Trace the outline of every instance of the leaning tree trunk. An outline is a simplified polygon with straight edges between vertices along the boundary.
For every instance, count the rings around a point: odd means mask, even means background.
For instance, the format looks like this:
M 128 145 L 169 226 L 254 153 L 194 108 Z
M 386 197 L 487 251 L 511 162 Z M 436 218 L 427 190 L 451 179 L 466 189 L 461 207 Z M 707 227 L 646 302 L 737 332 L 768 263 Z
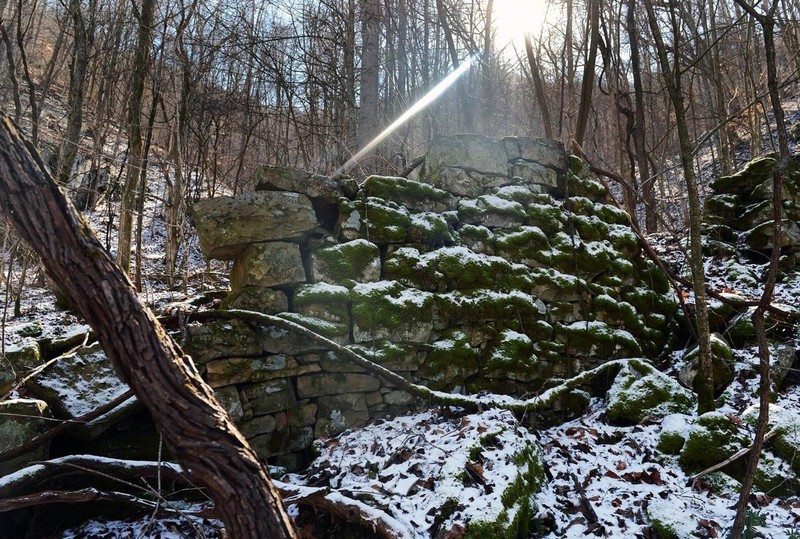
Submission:
M 150 412 L 169 449 L 197 483 L 207 488 L 231 536 L 237 538 L 275 538 L 296 537 L 293 526 L 265 469 L 214 397 L 211 389 L 203 382 L 191 361 L 165 332 L 148 308 L 140 303 L 133 287 L 126 275 L 103 248 L 85 222 L 58 189 L 29 143 L 22 141 L 14 125 L 4 115 L 0 115 L 0 208 L 25 240 L 38 252 L 49 275 L 70 298 L 94 330 L 119 375 L 128 383 Z

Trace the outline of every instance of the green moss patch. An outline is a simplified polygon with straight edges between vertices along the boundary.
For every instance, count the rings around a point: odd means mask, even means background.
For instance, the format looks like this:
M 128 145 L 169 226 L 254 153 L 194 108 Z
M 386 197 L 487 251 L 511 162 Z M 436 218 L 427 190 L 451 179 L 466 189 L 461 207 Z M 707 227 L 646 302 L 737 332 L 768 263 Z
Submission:
M 634 363 L 630 363 L 620 371 L 606 397 L 608 406 L 607 415 L 609 422 L 620 425 L 636 424 L 648 416 L 663 417 L 669 414 L 678 413 L 689 414 L 693 405 L 692 395 L 674 380 L 668 376 L 653 368 L 646 369 Z

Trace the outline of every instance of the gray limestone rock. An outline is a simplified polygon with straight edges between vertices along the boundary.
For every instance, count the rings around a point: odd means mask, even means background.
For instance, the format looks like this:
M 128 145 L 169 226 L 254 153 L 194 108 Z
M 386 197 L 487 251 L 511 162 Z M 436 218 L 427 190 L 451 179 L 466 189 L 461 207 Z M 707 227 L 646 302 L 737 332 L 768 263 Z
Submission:
M 301 238 L 318 225 L 317 219 L 310 200 L 304 195 L 289 192 L 261 191 L 232 197 L 226 196 L 201 200 L 194 206 L 194 222 L 199 236 L 201 248 L 206 257 L 224 260 L 232 260 L 251 243 Z
M 270 287 L 292 285 L 305 282 L 306 277 L 298 244 L 284 242 L 253 243 L 236 257 L 231 275 L 231 286 L 234 291 L 247 286 L 254 287 Z

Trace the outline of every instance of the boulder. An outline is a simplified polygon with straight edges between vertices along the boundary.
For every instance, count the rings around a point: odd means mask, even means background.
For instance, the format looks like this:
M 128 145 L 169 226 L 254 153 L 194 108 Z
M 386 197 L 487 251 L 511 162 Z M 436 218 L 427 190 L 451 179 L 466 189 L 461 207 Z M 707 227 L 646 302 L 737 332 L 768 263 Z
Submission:
M 38 398 L 48 403 L 55 416 L 60 419 L 75 419 L 106 405 L 126 392 L 130 388 L 117 377 L 109 360 L 98 343 L 89 347 L 82 349 L 72 356 L 63 357 L 26 383 L 26 387 Z M 138 402 L 134 396 L 124 403 L 102 416 L 90 422 L 79 425 L 74 432 L 88 439 L 94 439 L 118 421 L 136 410 Z
M 366 178 L 363 187 L 364 191 L 368 197 L 374 197 L 395 202 L 402 205 L 412 211 L 419 212 L 442 212 L 454 209 L 455 205 L 455 198 L 448 192 L 434 187 L 428 184 L 399 177 L 373 176 Z
M 283 191 L 304 194 L 313 202 L 320 202 L 330 204 L 336 204 L 342 195 L 338 182 L 330 177 L 312 174 L 303 170 L 271 165 L 264 165 L 256 168 L 255 173 L 255 191 Z
M 288 192 L 260 191 L 234 197 L 226 196 L 201 200 L 194 207 L 194 221 L 199 237 L 201 249 L 206 257 L 224 260 L 232 260 L 251 243 L 301 238 L 315 228 L 318 222 L 310 200 L 304 195 Z
M 6 392 L 2 390 L 3 382 L 3 365 L 7 362 L 13 370 L 21 374 L 28 372 L 42 364 L 41 350 L 38 342 L 30 338 L 26 338 L 21 342 L 14 345 L 7 346 L 5 352 L 5 360 L 0 356 L 0 395 Z
M 620 425 L 636 424 L 648 416 L 663 417 L 670 414 L 679 413 L 687 414 L 691 412 L 693 405 L 692 395 L 671 378 L 651 367 L 645 368 L 635 363 L 629 363 L 622 368 L 606 396 L 607 402 L 607 416 L 610 423 Z
M 231 274 L 231 286 L 234 291 L 244 287 L 262 287 L 262 288 L 292 285 L 307 281 L 299 247 L 297 244 L 284 242 L 253 243 L 236 257 Z
M 349 310 L 350 290 L 344 286 L 331 284 L 324 282 L 318 282 L 313 284 L 302 285 L 296 288 L 293 298 L 293 307 L 297 313 L 326 321 L 342 323 L 349 325 L 350 319 Z
M 697 418 L 688 434 L 686 441 L 681 451 L 679 461 L 682 468 L 689 473 L 699 472 L 711 466 L 721 463 L 738 451 L 750 444 L 749 437 L 743 432 L 726 416 L 718 412 L 709 412 Z
M 52 415 L 46 403 L 40 400 L 30 399 L 14 399 L 0 402 L 0 452 L 11 450 L 24 444 L 53 427 L 54 423 L 50 419 Z M 47 442 L 33 449 L 29 452 L 9 460 L 0 461 L 0 477 L 16 471 L 24 467 L 32 461 L 46 460 L 48 456 L 50 443 Z
M 222 307 L 226 309 L 240 309 L 254 311 L 269 314 L 276 314 L 284 312 L 288 310 L 288 298 L 285 292 L 259 286 L 244 286 L 232 291 L 222 302 Z
M 421 176 L 421 181 L 459 196 L 475 197 L 485 193 L 487 188 L 512 184 L 508 171 L 508 158 L 502 142 L 480 135 L 469 134 L 446 137 L 435 137 L 425 159 L 425 166 Z
M 312 254 L 312 276 L 315 281 L 334 284 L 347 284 L 351 285 L 356 282 L 372 282 L 380 279 L 381 266 L 380 251 L 377 245 L 364 239 L 357 239 L 348 242 L 315 250 Z

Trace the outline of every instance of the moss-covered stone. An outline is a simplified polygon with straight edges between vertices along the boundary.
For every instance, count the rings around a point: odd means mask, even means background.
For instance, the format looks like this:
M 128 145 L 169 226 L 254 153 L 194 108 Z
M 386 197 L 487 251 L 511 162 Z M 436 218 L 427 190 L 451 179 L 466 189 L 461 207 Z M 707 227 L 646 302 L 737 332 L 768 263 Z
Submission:
M 208 384 L 215 388 L 231 385 L 264 381 L 295 376 L 320 370 L 320 365 L 313 363 L 300 365 L 294 357 L 281 354 L 276 354 L 257 358 L 228 358 L 209 361 L 206 365 L 206 377 Z
M 381 270 L 380 251 L 377 245 L 365 239 L 358 239 L 348 242 L 315 250 L 312 254 L 312 273 L 314 281 L 351 286 L 356 282 L 368 282 L 377 281 L 380 277 Z
M 800 413 L 770 403 L 769 410 L 769 430 L 777 432 L 770 443 L 775 455 L 790 463 L 795 473 L 800 475 Z M 752 426 L 756 426 L 759 413 L 759 405 L 750 406 L 742 415 L 742 418 Z
M 388 280 L 394 280 L 406 286 L 412 287 L 433 292 L 445 289 L 444 277 L 438 270 L 435 255 L 424 256 L 418 249 L 410 247 L 402 247 L 394 250 L 388 255 L 384 265 L 384 277 Z
M 533 226 L 540 228 L 544 233 L 549 235 L 554 234 L 564 229 L 566 218 L 563 211 L 558 204 L 536 203 L 531 203 L 527 208 L 527 224 Z
M 726 193 L 741 194 L 747 196 L 758 185 L 771 175 L 776 163 L 775 157 L 766 156 L 754 159 L 745 165 L 742 170 L 731 176 L 723 176 L 711 181 L 708 186 L 716 193 Z
M 7 346 L 5 350 L 5 360 L 12 366 L 11 376 L 5 379 L 13 379 L 13 370 L 22 374 L 31 370 L 42 364 L 41 350 L 38 342 L 29 338 L 15 345 Z M 3 358 L 0 356 L 0 380 L 3 379 Z M 0 389 L 0 395 L 6 392 Z M 0 381 L 0 386 L 4 385 Z
M 454 197 L 446 191 L 436 188 L 429 184 L 398 177 L 374 176 L 368 176 L 364 183 L 363 188 L 368 197 L 374 197 L 386 200 L 390 200 L 400 204 L 413 211 L 426 211 L 439 212 L 454 209 L 455 203 Z
M 316 284 L 301 285 L 295 291 L 293 298 L 293 308 L 300 314 L 328 321 L 349 324 L 349 311 L 350 293 L 349 289 L 343 286 L 324 283 L 314 283 Z
M 377 198 L 371 198 L 353 201 L 342 198 L 339 204 L 340 217 L 336 227 L 340 236 L 345 242 L 357 239 L 365 239 L 377 244 L 401 243 L 405 241 L 407 232 L 411 224 L 411 219 L 408 210 L 396 204 Z
M 298 244 L 282 242 L 253 243 L 236 257 L 231 274 L 231 286 L 234 291 L 247 286 L 256 287 L 268 287 L 292 285 L 305 281 L 306 277 Z
M 628 331 L 612 327 L 603 322 L 597 321 L 577 321 L 570 324 L 559 324 L 555 325 L 556 333 L 556 341 L 565 345 L 565 350 L 568 354 L 583 358 L 635 357 L 642 354 L 642 349 L 636 340 Z
M 490 378 L 508 378 L 512 380 L 523 382 L 529 382 L 540 377 L 536 368 L 538 361 L 534 343 L 528 335 L 507 328 L 499 336 L 498 340 L 481 367 L 481 375 Z
M 688 436 L 680 455 L 679 461 L 682 468 L 689 473 L 697 472 L 724 461 L 738 451 L 749 444 L 749 438 L 736 427 L 727 416 L 717 412 L 709 412 L 697 418 Z
M 407 236 L 409 241 L 422 244 L 429 248 L 435 248 L 447 245 L 452 245 L 455 241 L 454 236 L 454 232 L 445 217 L 439 214 L 428 212 L 422 212 L 411 216 L 411 222 Z
M 668 499 L 662 499 L 658 497 L 653 497 L 649 501 L 646 507 L 646 514 L 650 527 L 659 539 L 689 539 L 694 536 L 694 532 L 698 525 L 697 518 L 685 511 L 676 511 L 675 503 Z
M 267 434 L 258 435 L 248 440 L 248 443 L 260 458 L 264 459 L 275 456 L 303 450 L 309 447 L 312 443 L 314 439 L 314 429 L 311 427 L 287 427 L 287 428 Z
M 297 393 L 300 398 L 306 398 L 340 394 L 344 391 L 355 393 L 364 393 L 378 390 L 380 386 L 379 380 L 373 376 L 368 374 L 339 372 L 321 372 L 301 376 L 296 379 Z
M 542 267 L 551 262 L 551 250 L 547 235 L 537 226 L 523 226 L 513 232 L 498 234 L 495 243 L 497 253 L 505 258 L 519 262 L 532 267 Z
M 380 340 L 374 341 L 368 345 L 351 345 L 347 347 L 373 362 L 395 372 L 410 371 L 418 370 L 421 361 L 416 347 L 408 344 L 395 343 L 384 339 Z
M 538 163 L 529 161 L 522 159 L 518 159 L 510 161 L 511 174 L 515 179 L 519 179 L 527 183 L 538 187 L 549 193 L 554 193 L 559 191 L 559 175 L 557 171 Z
M 418 375 L 427 381 L 427 385 L 433 389 L 448 390 L 457 387 L 465 388 L 468 377 L 478 372 L 477 356 L 476 351 L 470 345 L 467 337 L 461 330 L 452 330 L 444 333 L 440 340 L 431 343 L 425 358 L 418 371 Z
M 679 455 L 690 432 L 692 420 L 690 416 L 683 414 L 672 414 L 667 416 L 662 420 L 657 449 L 663 453 L 671 455 Z
M 374 283 L 357 284 L 352 291 L 352 300 L 353 334 L 356 342 L 365 342 L 377 339 L 388 339 L 400 342 L 426 342 L 432 330 L 433 310 L 434 300 L 432 294 L 419 290 L 405 287 L 396 281 L 381 281 Z
M 492 255 L 496 254 L 494 245 L 495 239 L 494 233 L 486 227 L 465 224 L 458 229 L 458 234 L 460 241 L 473 252 Z
M 691 394 L 668 376 L 652 368 L 644 369 L 635 363 L 630 363 L 620 371 L 607 395 L 607 416 L 610 423 L 621 425 L 636 424 L 648 416 L 662 417 L 675 413 L 690 413 L 693 404 Z
M 44 433 L 52 427 L 52 415 L 46 403 L 40 400 L 30 399 L 13 399 L 0 402 L 0 452 L 12 450 L 25 444 L 35 437 Z M 46 460 L 49 453 L 50 442 L 46 442 L 34 448 L 27 453 L 11 459 L 0 461 L 0 477 L 7 475 L 20 469 L 33 461 Z

